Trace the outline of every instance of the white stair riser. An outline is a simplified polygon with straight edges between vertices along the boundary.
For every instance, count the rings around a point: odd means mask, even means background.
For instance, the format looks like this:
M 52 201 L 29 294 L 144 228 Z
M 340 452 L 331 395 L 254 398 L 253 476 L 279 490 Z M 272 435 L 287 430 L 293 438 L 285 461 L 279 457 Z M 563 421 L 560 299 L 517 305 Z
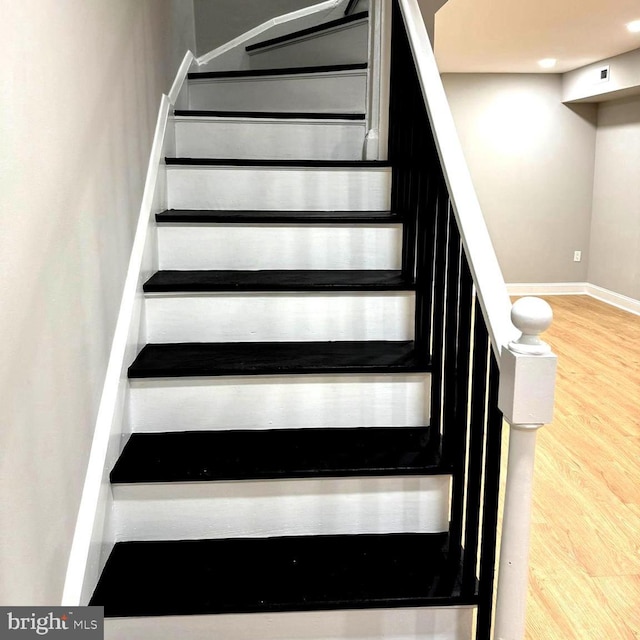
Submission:
M 401 269 L 402 234 L 401 225 L 379 225 L 351 227 L 347 225 L 327 226 L 300 225 L 296 226 L 274 225 L 160 225 L 158 229 L 159 262 L 161 269 L 194 270 L 228 269 L 233 270 L 284 269 Z
M 315 34 L 306 38 L 288 42 L 266 49 L 250 52 L 250 68 L 256 69 L 275 68 L 281 68 L 291 66 L 293 60 L 296 66 L 333 65 L 338 64 L 365 63 L 368 59 L 368 22 L 366 21 L 348 24 L 334 30 Z
M 346 375 L 341 376 L 317 375 L 293 376 L 264 376 L 135 380 L 130 381 L 130 427 L 133 432 L 149 432 L 257 428 L 414 426 L 429 425 L 429 403 L 430 377 L 426 374 Z
M 313 535 L 420 532 L 425 533 L 439 533 L 447 530 L 449 517 L 450 476 L 407 477 L 338 478 L 196 483 L 177 483 L 138 485 L 117 485 L 113 487 L 115 501 L 112 524 L 117 540 L 168 540 Z
M 251 159 L 362 160 L 363 150 L 366 129 L 364 121 L 338 121 L 334 122 L 282 120 L 230 119 L 221 120 L 188 118 L 175 120 L 176 144 L 176 156 L 181 157 L 206 158 L 206 157 Z
M 385 211 L 390 207 L 391 172 L 388 168 L 364 169 L 217 167 L 184 167 L 170 166 L 167 171 L 168 206 L 172 209 L 276 210 Z
M 379 293 L 341 294 L 275 293 L 151 296 L 145 300 L 147 341 L 153 343 L 190 342 L 218 342 L 344 340 L 413 340 L 414 294 L 401 292 L 396 293 Z
M 294 112 L 305 111 L 326 113 L 339 112 L 364 112 L 366 103 L 366 70 L 320 74 L 219 79 L 198 79 L 189 81 L 189 104 L 191 109 L 206 110 L 281 111 Z
M 105 623 L 105 640 L 173 640 L 179 638 L 186 640 L 425 640 L 472 640 L 473 607 L 447 607 L 443 608 L 404 608 L 271 613 L 243 615 L 235 614 L 208 616 L 169 616 L 142 618 L 106 618 Z

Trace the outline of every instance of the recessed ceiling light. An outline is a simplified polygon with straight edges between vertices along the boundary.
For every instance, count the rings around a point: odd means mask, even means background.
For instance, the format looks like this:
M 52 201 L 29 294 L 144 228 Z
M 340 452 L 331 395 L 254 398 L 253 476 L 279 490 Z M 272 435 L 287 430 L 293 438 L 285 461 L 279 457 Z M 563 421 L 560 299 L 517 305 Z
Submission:
M 553 58 L 546 58 L 538 61 L 538 65 L 543 68 L 548 69 L 553 68 L 556 64 L 557 60 Z
M 626 25 L 628 30 L 629 31 L 633 33 L 639 33 L 640 31 L 640 20 L 636 20 L 631 22 Z

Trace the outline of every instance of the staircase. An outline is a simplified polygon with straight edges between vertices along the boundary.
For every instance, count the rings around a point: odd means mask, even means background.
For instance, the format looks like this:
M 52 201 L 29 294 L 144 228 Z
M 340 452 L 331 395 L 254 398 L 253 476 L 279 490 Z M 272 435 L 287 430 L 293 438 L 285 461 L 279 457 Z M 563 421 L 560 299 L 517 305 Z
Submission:
M 251 69 L 189 73 L 189 106 L 174 112 L 175 154 L 166 159 L 166 209 L 155 216 L 159 269 L 143 284 L 145 345 L 129 365 L 125 420 L 130 433 L 110 474 L 113 503 L 107 523 L 114 540 L 89 604 L 105 607 L 107 638 L 282 640 L 376 639 L 489 640 L 491 625 L 502 413 L 497 409 L 498 367 L 438 156 L 397 3 L 394 8 L 388 161 L 365 160 L 367 63 L 359 60 L 292 66 L 324 43 L 329 57 L 335 55 L 336 32 L 366 29 L 367 13 L 357 12 L 321 26 L 251 44 L 247 53 L 291 62 L 270 68 L 261 60 Z

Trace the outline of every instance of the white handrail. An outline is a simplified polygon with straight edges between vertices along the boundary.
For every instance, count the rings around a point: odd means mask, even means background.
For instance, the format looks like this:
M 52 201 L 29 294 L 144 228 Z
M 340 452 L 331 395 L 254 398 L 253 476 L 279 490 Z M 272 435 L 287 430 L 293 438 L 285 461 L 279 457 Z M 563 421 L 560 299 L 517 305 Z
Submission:
M 493 349 L 499 365 L 502 349 L 519 335 L 510 319 L 511 304 L 501 270 L 499 266 L 461 146 L 427 32 L 417 0 L 399 0 L 425 103 L 430 120 L 444 176 L 455 215 L 489 333 Z

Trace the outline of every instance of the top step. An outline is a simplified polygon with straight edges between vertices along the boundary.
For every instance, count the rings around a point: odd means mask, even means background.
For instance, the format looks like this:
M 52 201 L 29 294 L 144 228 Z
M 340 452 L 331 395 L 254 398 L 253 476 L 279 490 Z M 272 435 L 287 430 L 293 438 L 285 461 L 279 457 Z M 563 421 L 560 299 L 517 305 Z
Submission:
M 368 12 L 364 11 L 347 16 L 288 34 L 249 45 L 245 48 L 248 53 L 255 53 L 271 47 L 283 45 L 300 39 L 319 34 L 348 25 L 368 19 Z
M 229 79 L 236 78 L 246 78 L 274 76 L 305 75 L 344 72 L 362 70 L 366 70 L 368 66 L 367 63 L 352 63 L 348 64 L 324 65 L 316 66 L 294 67 L 264 69 L 242 70 L 217 71 L 209 72 L 192 72 L 188 74 L 188 79 L 193 80 Z

